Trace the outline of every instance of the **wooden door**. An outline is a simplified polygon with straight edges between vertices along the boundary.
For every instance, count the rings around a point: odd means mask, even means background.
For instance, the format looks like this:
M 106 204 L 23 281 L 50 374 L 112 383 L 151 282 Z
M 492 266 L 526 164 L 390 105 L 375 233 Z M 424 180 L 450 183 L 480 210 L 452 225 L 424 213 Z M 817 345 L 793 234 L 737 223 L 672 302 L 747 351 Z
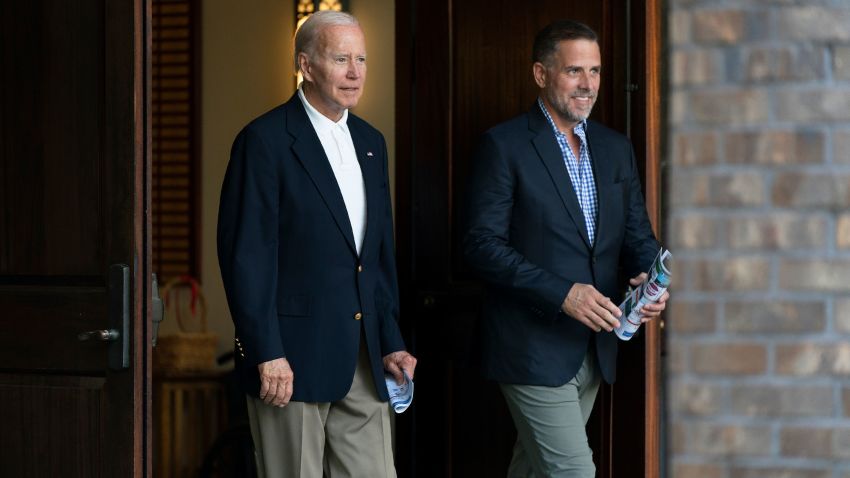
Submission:
M 149 477 L 149 319 L 150 280 L 148 207 L 147 64 L 148 3 L 143 0 L 32 0 L 0 2 L 0 257 L 0 477 Z
M 480 380 L 475 364 L 475 326 L 483 288 L 463 264 L 459 245 L 461 233 L 459 219 L 472 152 L 481 134 L 489 127 L 529 110 L 539 92 L 532 79 L 530 58 L 534 35 L 545 25 L 558 18 L 573 18 L 587 23 L 599 33 L 603 60 L 603 82 L 593 118 L 632 137 L 646 178 L 651 218 L 657 224 L 657 125 L 646 120 L 658 113 L 657 90 L 658 81 L 657 46 L 646 41 L 657 36 L 658 3 L 654 0 L 602 0 L 597 2 L 552 0 L 525 3 L 503 0 L 397 1 L 397 166 L 396 223 L 402 305 L 402 329 L 419 359 L 415 405 L 409 415 L 399 417 L 398 462 L 401 476 L 489 477 L 505 476 L 516 434 L 504 401 L 495 385 Z M 600 477 L 658 476 L 658 332 L 653 330 L 621 348 L 618 385 L 602 387 L 588 430 Z

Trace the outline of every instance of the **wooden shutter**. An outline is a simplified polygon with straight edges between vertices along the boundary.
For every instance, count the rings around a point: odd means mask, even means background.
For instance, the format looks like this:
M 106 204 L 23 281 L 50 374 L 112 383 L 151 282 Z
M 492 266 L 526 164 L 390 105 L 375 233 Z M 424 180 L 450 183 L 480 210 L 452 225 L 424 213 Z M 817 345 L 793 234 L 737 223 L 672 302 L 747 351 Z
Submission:
M 152 228 L 153 271 L 157 273 L 161 283 L 176 275 L 188 274 L 196 278 L 199 274 L 200 184 L 198 117 L 199 109 L 198 59 L 199 55 L 198 28 L 200 2 L 193 0 L 153 0 L 152 31 L 152 198 Z

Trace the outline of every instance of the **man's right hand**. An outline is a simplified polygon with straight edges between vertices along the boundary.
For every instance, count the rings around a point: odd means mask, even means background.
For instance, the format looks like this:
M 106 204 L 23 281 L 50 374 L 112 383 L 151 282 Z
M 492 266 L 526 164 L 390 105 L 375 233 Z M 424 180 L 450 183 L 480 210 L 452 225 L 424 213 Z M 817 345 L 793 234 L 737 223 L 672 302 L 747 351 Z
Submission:
M 562 305 L 563 312 L 581 322 L 588 327 L 597 332 L 603 329 L 609 332 L 620 325 L 617 319 L 621 314 L 619 308 L 606 297 L 599 292 L 590 284 L 575 283 L 571 288 Z
M 259 398 L 267 404 L 280 407 L 286 406 L 289 402 L 293 392 L 293 388 L 294 374 L 288 362 L 285 358 L 280 358 L 261 363 L 257 365 L 259 372 L 261 385 L 259 394 Z

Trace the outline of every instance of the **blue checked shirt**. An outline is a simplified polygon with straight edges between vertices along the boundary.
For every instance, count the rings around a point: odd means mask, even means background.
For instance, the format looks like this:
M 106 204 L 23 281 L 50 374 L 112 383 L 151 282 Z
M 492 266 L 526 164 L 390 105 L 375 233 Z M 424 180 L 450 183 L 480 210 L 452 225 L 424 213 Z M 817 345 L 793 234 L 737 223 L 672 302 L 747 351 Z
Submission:
M 598 205 L 595 183 L 592 166 L 586 139 L 586 120 L 576 125 L 573 131 L 580 140 L 579 162 L 570 147 L 565 134 L 559 131 L 541 99 L 537 98 L 539 106 L 553 130 L 572 183 L 573 188 L 577 196 L 585 221 L 589 240 L 592 245 L 595 239 L 595 227 Z

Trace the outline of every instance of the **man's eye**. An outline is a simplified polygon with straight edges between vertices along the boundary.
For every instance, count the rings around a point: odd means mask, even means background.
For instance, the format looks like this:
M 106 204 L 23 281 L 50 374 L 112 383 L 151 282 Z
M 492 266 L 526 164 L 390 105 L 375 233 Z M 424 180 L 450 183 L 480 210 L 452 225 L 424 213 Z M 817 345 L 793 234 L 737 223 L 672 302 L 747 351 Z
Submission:
M 343 57 L 337 57 L 339 58 L 335 58 L 335 62 L 339 64 L 343 64 L 345 63 L 347 59 Z

